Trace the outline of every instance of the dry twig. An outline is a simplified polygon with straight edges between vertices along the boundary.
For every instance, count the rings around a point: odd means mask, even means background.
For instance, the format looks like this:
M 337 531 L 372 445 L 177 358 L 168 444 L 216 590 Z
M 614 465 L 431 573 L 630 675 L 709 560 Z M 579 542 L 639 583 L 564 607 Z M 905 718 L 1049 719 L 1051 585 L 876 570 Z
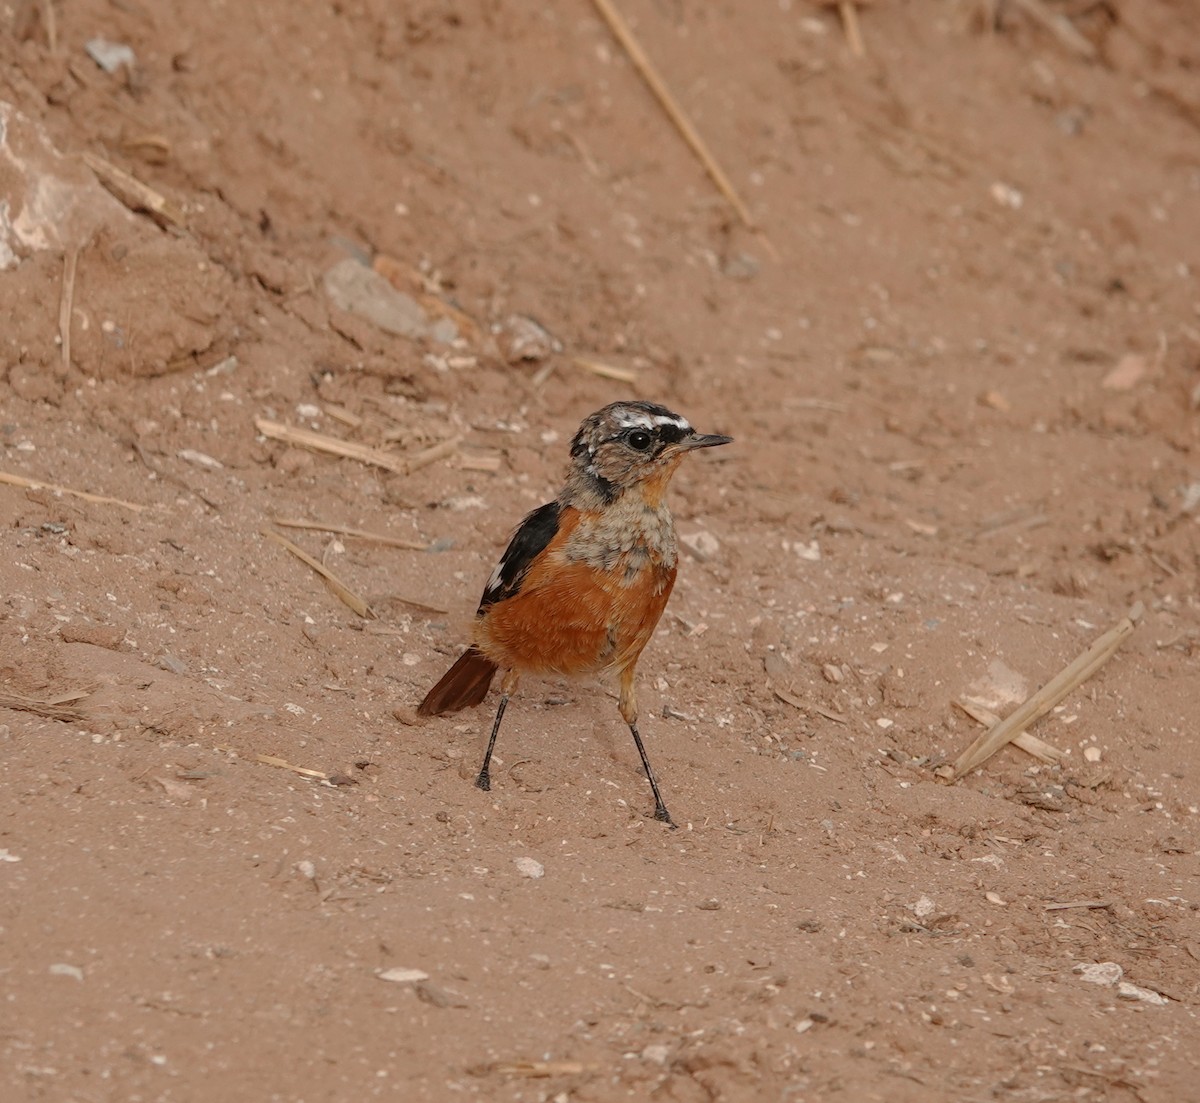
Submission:
M 1078 31 L 1066 15 L 1056 13 L 1051 11 L 1042 0 L 1011 0 L 1014 4 L 1050 33 L 1069 51 L 1089 60 L 1094 60 L 1096 56 L 1096 49 L 1092 42 Z
M 496 473 L 500 470 L 503 460 L 500 452 L 484 452 L 483 453 L 465 454 L 461 455 L 458 462 L 458 467 L 463 470 Z
M 702 163 L 711 178 L 747 228 L 757 230 L 757 226 L 733 185 L 676 100 L 674 96 L 623 18 L 610 0 L 593 0 L 594 4 L 671 120 Z
M 52 56 L 56 54 L 58 49 L 57 19 L 52 0 L 41 0 L 40 6 L 46 34 L 48 51 Z
M 634 370 L 613 365 L 587 357 L 575 356 L 571 361 L 577 366 L 600 377 L 630 384 L 634 383 L 637 379 L 637 374 Z
M 856 57 L 865 57 L 865 51 L 854 0 L 840 0 L 838 7 L 845 34 L 851 54 Z
M 1033 756 L 1047 763 L 1057 763 L 1064 759 L 1067 753 L 1026 731 L 1022 731 L 1012 738 L 1012 743 Z M 968 698 L 960 698 L 951 702 L 968 716 L 988 728 L 993 727 L 1001 722 L 1001 717 Z
M 119 499 L 77 490 L 57 484 L 48 483 L 5 472 L 0 471 L 0 483 L 33 490 L 47 490 L 54 493 L 70 495 L 93 503 L 115 505 L 139 513 L 149 507 Z
M 71 365 L 71 336 L 73 305 L 79 249 L 73 246 L 65 252 L 63 279 L 59 313 L 59 326 L 62 361 L 64 369 L 69 369 Z
M 373 619 L 375 615 L 365 600 L 358 595 L 342 582 L 334 573 L 287 538 L 263 527 L 261 534 L 276 542 L 294 555 L 322 577 L 336 596 L 355 613 L 365 619 Z
M 547 1061 L 529 1060 L 525 1061 L 497 1062 L 480 1071 L 527 1078 L 547 1078 L 555 1076 L 572 1075 L 596 1069 L 598 1066 L 577 1061 L 567 1060 Z
M 1074 909 L 1106 909 L 1113 906 L 1115 900 L 1083 900 L 1049 904 L 1044 906 L 1043 911 L 1056 911 Z
M 88 696 L 88 691 L 71 691 L 49 699 L 35 698 L 8 690 L 0 691 L 0 708 L 29 712 L 48 719 L 67 722 L 72 722 L 82 719 L 84 713 L 74 705 Z
M 320 780 L 328 780 L 330 775 L 325 772 L 298 766 L 288 762 L 284 759 L 274 756 L 258 754 L 253 757 L 255 762 L 287 770 L 308 778 Z
M 983 763 L 1025 729 L 1048 712 L 1072 691 L 1091 677 L 1104 665 L 1134 628 L 1144 613 L 1144 606 L 1139 601 L 1120 622 L 1101 636 L 1086 650 L 1003 720 L 981 735 L 959 758 L 953 766 L 954 777 L 960 778 Z
M 308 521 L 300 519 L 289 519 L 274 517 L 272 523 L 281 527 L 328 532 L 353 538 L 362 539 L 400 548 L 423 551 L 427 549 L 429 545 L 366 530 L 359 529 L 330 522 Z
M 91 152 L 83 152 L 82 159 L 111 193 L 132 211 L 146 213 L 163 228 L 185 229 L 185 216 L 181 209 L 157 191 L 123 170 Z
M 461 436 L 452 437 L 420 452 L 405 456 L 398 456 L 380 449 L 347 441 L 309 430 L 296 428 L 258 417 L 255 422 L 258 431 L 267 437 L 312 450 L 356 460 L 401 474 L 409 474 L 454 452 L 462 440 Z

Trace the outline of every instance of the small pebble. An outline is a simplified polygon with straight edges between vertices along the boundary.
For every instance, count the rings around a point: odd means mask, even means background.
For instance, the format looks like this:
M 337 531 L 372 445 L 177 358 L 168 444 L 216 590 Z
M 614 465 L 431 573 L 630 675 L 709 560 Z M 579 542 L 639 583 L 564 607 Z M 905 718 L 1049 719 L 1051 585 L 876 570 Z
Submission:
M 1023 206 L 1024 196 L 1020 190 L 1004 182 L 994 182 L 989 190 L 994 201 L 1001 206 L 1014 210 L 1018 210 Z
M 84 981 L 84 974 L 82 969 L 74 965 L 63 963 L 54 963 L 49 966 L 49 973 L 52 975 L 70 977 L 80 982 Z
M 187 672 L 187 667 L 183 662 L 173 655 L 169 653 L 164 653 L 159 659 L 157 664 L 160 668 L 178 675 L 185 675 Z
M 694 533 L 680 536 L 679 539 L 684 548 L 700 562 L 707 562 L 712 560 L 720 553 L 720 543 L 714 535 L 704 530 L 700 530 Z
M 468 1005 L 465 999 L 459 994 L 427 982 L 422 981 L 416 984 L 415 991 L 418 999 L 432 1006 L 442 1008 L 466 1008 Z
M 129 45 L 122 43 L 115 43 L 101 37 L 95 37 L 85 42 L 84 49 L 90 58 L 107 73 L 113 74 L 124 65 L 133 68 L 136 61 L 135 53 Z
M 1085 982 L 1108 986 L 1116 985 L 1123 976 L 1123 968 L 1116 962 L 1102 962 L 1100 963 L 1084 963 L 1075 966 L 1073 971 Z
M 535 859 L 528 857 L 520 857 L 513 860 L 519 874 L 525 877 L 533 879 L 539 879 L 543 877 L 545 872 L 544 866 Z
M 929 916 L 936 910 L 936 906 L 933 900 L 926 895 L 922 895 L 911 907 L 912 911 L 917 918 L 924 918 Z
M 1083 755 L 1086 761 L 1093 763 L 1099 762 L 1103 756 L 1100 748 L 1095 746 L 1089 746 L 1084 749 Z
M 222 469 L 224 465 L 218 460 L 208 454 L 192 449 L 182 449 L 177 454 L 178 458 L 194 465 L 214 470 Z
M 418 983 L 429 979 L 429 975 L 422 970 L 402 967 L 393 967 L 377 973 L 378 979 L 396 983 Z
M 1121 999 L 1141 1002 L 1157 1006 L 1164 1006 L 1169 1003 L 1168 999 L 1159 993 L 1122 980 L 1117 986 L 1117 997 Z

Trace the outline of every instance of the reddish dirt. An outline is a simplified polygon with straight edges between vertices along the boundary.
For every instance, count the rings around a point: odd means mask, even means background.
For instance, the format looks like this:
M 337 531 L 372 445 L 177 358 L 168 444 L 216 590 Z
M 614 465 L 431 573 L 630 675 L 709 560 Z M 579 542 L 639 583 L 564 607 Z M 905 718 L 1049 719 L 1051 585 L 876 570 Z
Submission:
M 854 59 L 834 15 L 820 7 L 622 0 L 622 9 L 762 225 L 741 228 L 590 5 L 358 0 L 237 5 L 74 1 L 0 6 L 0 93 L 9 158 L 0 162 L 0 236 L 14 255 L 0 278 L 0 472 L 117 498 L 141 509 L 0 483 L 0 694 L 0 801 L 0 1091 L 6 1099 L 975 1100 L 1179 1101 L 1193 1098 L 1200 1041 L 1197 684 L 1200 458 L 1200 14 L 1166 0 L 1046 3 L 1094 48 L 1088 60 L 1011 3 L 882 3 L 861 11 L 867 57 Z M 671 488 L 681 533 L 716 537 L 684 562 L 671 606 L 641 665 L 642 729 L 680 831 L 649 821 L 649 793 L 608 685 L 529 680 L 509 710 L 490 795 L 471 786 L 493 707 L 419 723 L 412 708 L 461 646 L 482 585 L 516 519 L 555 492 L 573 429 L 590 410 L 630 394 L 661 401 L 736 444 L 689 460 Z M 953 785 L 938 775 L 982 730 L 952 703 L 967 693 L 1011 704 L 1046 681 L 1140 600 L 1146 615 L 1113 660 L 1033 730 L 1068 754 L 1054 767 L 1011 747 Z M 333 302 L 324 276 L 345 259 L 375 262 L 460 336 L 397 336 Z M 461 435 L 450 452 L 408 473 L 292 447 L 257 431 L 261 418 L 410 456 Z M 263 530 L 282 517 L 380 532 L 429 550 L 276 525 L 370 602 L 376 619 L 360 618 Z M 127 212 L 80 159 L 100 155 L 167 199 L 167 217 Z M 74 189 L 40 242 L 6 233 L 47 173 Z M 84 51 L 96 35 L 133 47 L 136 64 L 108 75 Z M 1085 982 L 1076 967 L 1115 962 L 1134 989 Z M 59 310 L 69 257 L 77 258 L 65 365 Z M 627 384 L 580 368 L 579 355 L 635 372 Z M 546 327 L 523 351 L 515 314 Z

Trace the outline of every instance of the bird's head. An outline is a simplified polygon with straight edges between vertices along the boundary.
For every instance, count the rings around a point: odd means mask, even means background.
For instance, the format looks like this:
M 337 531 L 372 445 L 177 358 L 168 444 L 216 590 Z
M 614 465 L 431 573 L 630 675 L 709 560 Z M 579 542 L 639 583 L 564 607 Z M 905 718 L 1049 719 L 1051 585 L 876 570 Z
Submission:
M 693 450 L 731 443 L 732 438 L 722 435 L 697 433 L 685 418 L 658 404 L 638 401 L 615 402 L 592 414 L 583 421 L 572 442 L 569 481 L 593 492 L 608 503 L 627 490 L 637 485 L 650 498 L 658 498 L 684 455 Z

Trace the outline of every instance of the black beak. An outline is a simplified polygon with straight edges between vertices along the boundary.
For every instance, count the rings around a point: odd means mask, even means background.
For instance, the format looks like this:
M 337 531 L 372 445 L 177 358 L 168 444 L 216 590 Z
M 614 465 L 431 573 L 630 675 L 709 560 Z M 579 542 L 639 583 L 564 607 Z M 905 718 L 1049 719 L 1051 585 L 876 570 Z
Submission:
M 682 450 L 689 450 L 712 447 L 731 443 L 734 439 L 728 436 L 716 434 L 700 434 L 693 432 L 690 436 L 683 438 L 679 443 L 678 447 Z

